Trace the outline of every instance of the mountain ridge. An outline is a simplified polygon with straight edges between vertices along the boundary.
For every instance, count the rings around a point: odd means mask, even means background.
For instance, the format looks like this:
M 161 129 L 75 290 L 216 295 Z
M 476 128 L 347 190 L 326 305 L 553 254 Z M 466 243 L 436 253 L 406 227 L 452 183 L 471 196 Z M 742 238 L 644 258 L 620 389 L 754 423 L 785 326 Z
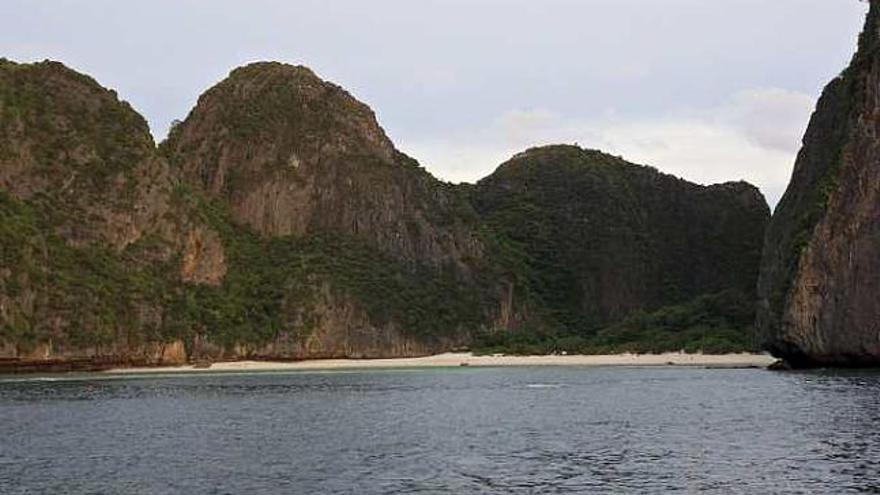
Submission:
M 507 234 L 530 222 L 508 224 L 480 199 L 480 189 L 503 201 L 502 168 L 475 185 L 453 185 L 439 180 L 393 146 L 371 110 L 337 85 L 323 81 L 307 68 L 278 63 L 258 63 L 239 68 L 207 91 L 164 141 L 156 145 L 142 117 L 93 79 L 51 64 L 17 64 L 7 61 L 0 64 L 0 113 L 4 118 L 0 145 L 0 183 L 4 201 L 0 225 L 9 231 L 0 278 L 0 322 L 3 357 L 14 362 L 82 361 L 86 363 L 159 364 L 204 359 L 285 359 L 412 356 L 475 345 L 481 335 L 586 336 L 637 311 L 654 309 L 741 285 L 724 272 L 688 281 L 680 295 L 657 294 L 651 299 L 615 294 L 613 281 L 597 282 L 595 290 L 611 303 L 589 310 L 548 296 L 563 290 L 518 239 Z M 694 229 L 711 234 L 706 258 L 727 259 L 725 244 L 754 246 L 762 235 L 766 204 L 758 191 L 741 185 L 697 186 L 618 159 L 619 171 L 605 167 L 610 156 L 570 146 L 529 149 L 526 154 L 564 152 L 558 168 L 595 161 L 594 197 L 611 205 L 621 198 L 651 196 L 658 207 L 672 205 L 689 212 L 682 222 L 701 219 Z M 72 89 L 101 95 L 82 104 L 107 109 L 105 115 L 73 110 L 77 100 L 40 86 L 45 68 L 62 71 Z M 618 267 L 633 288 L 651 281 L 638 263 Z M 21 87 L 56 98 L 51 107 L 30 108 Z M 97 187 L 66 195 L 70 173 Z M 686 200 L 673 200 L 673 189 L 691 198 L 706 195 L 705 208 L 688 209 Z M 667 251 L 658 251 L 660 268 L 682 264 Z M 82 302 L 58 277 L 88 289 Z M 603 222 L 602 213 L 588 201 L 581 212 Z M 119 171 L 109 165 L 117 156 L 133 156 Z M 28 190 L 40 190 L 49 203 L 38 205 Z M 713 220 L 713 199 L 721 201 L 719 223 Z M 86 253 L 101 252 L 94 264 L 81 262 Z M 640 205 L 620 221 L 638 221 Z M 570 186 L 560 191 L 575 198 L 584 192 Z M 604 253 L 583 251 L 601 266 Z M 41 140 L 41 129 L 65 140 Z M 72 305 L 63 311 L 50 304 L 56 299 Z M 607 178 L 623 189 L 602 189 Z M 697 236 L 681 241 L 696 250 Z M 70 160 L 87 149 L 89 160 Z M 639 230 L 638 236 L 658 237 L 654 231 Z M 20 250 L 22 244 L 39 246 L 38 251 Z M 596 317 L 582 326 L 584 311 Z M 88 319 L 82 311 L 103 315 Z M 64 211 L 71 218 L 55 220 Z M 28 303 L 36 298 L 46 307 Z

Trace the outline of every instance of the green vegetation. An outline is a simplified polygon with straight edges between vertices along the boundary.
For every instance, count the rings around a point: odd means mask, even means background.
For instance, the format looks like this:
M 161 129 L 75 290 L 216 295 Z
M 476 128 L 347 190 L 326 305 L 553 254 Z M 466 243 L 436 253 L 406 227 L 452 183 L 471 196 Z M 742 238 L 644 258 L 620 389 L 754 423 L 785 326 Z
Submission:
M 481 334 L 474 344 L 475 352 L 482 354 L 501 353 L 519 355 L 560 353 L 579 354 L 650 353 L 675 352 L 679 351 L 711 353 L 750 352 L 757 350 L 754 337 L 754 305 L 751 298 L 736 290 L 729 290 L 716 294 L 699 297 L 685 304 L 665 307 L 652 313 L 638 312 L 618 323 L 595 332 L 581 334 L 566 332 L 555 335 L 532 330 L 509 333 Z
M 350 318 L 352 326 L 379 334 L 392 329 L 437 350 L 476 338 L 477 350 L 519 353 L 697 350 L 717 352 L 750 348 L 751 296 L 767 209 L 754 188 L 740 184 L 703 188 L 599 152 L 563 145 L 531 150 L 514 158 L 477 186 L 441 184 L 387 142 L 370 109 L 305 69 L 278 64 L 252 64 L 208 91 L 187 120 L 173 127 L 168 140 L 156 150 L 143 119 L 112 92 L 56 63 L 22 65 L 0 61 L 0 162 L 14 164 L 0 194 L 0 340 L 25 347 L 50 341 L 59 348 L 123 350 L 143 342 L 194 341 L 197 335 L 220 347 L 259 347 L 284 334 L 304 341 L 326 317 Z M 280 224 L 288 220 L 276 205 L 302 201 L 308 235 L 298 236 L 259 235 L 231 211 L 269 211 Z M 215 243 L 219 237 L 226 271 L 217 285 L 182 282 L 181 267 L 194 255 L 188 243 Z M 276 200 L 271 191 L 295 191 L 296 200 Z M 268 191 L 265 204 L 247 196 L 255 191 Z M 220 262 L 211 258 L 206 266 L 215 270 Z
M 50 200 L 42 198 L 32 203 L 24 203 L 0 191 L 0 267 L 0 294 L 19 300 L 21 304 L 7 304 L 12 317 L 0 330 L 0 338 L 26 346 L 51 339 L 79 347 L 109 345 L 121 335 L 128 335 L 131 331 L 131 315 L 150 310 L 162 303 L 167 289 L 163 266 L 141 266 L 94 243 L 74 248 L 57 235 L 52 224 L 42 210 L 53 207 Z M 145 325 L 131 336 L 147 339 L 157 338 L 160 328 Z
M 458 282 L 451 271 L 439 271 L 419 265 L 408 266 L 356 239 L 331 233 L 320 233 L 303 238 L 291 237 L 264 239 L 245 228 L 235 224 L 223 207 L 184 186 L 179 186 L 178 195 L 196 209 L 204 221 L 221 233 L 230 268 L 221 287 L 200 286 L 191 288 L 186 301 L 188 321 L 212 331 L 220 342 L 265 342 L 291 323 L 284 320 L 285 309 L 310 308 L 325 282 L 342 297 L 349 297 L 363 307 L 374 325 L 379 326 L 394 322 L 406 333 L 426 339 L 443 337 L 466 326 L 476 326 L 481 316 L 478 295 Z M 298 333 L 308 332 L 309 328 L 299 328 Z
M 103 88 L 92 79 L 54 62 L 43 62 L 35 64 L 15 64 L 5 60 L 0 66 L 0 138 L 19 141 L 18 146 L 29 144 L 28 152 L 34 154 L 34 161 L 43 166 L 43 174 L 50 179 L 66 180 L 70 167 L 74 164 L 80 168 L 80 176 L 91 180 L 96 189 L 105 185 L 107 180 L 118 172 L 128 170 L 153 153 L 153 145 L 145 120 L 126 103 L 118 100 L 115 92 Z M 20 128 L 27 128 L 27 135 L 18 135 Z M 63 167 L 54 166 L 63 162 Z M 77 150 L 73 154 L 66 150 Z
M 564 328 L 594 328 L 606 322 L 602 309 L 594 306 L 577 310 L 590 289 L 582 284 L 580 278 L 584 272 L 597 274 L 604 263 L 623 263 L 629 247 L 642 247 L 645 243 L 634 243 L 615 253 L 617 242 L 638 237 L 632 217 L 626 213 L 633 208 L 624 169 L 614 158 L 603 155 L 585 158 L 579 148 L 557 147 L 519 157 L 504 165 L 493 175 L 479 183 L 473 194 L 475 204 L 484 218 L 496 256 L 509 273 L 519 274 L 519 289 L 529 296 L 544 319 Z
M 615 324 L 635 313 L 688 304 L 701 296 L 730 289 L 746 294 L 753 294 L 761 251 L 762 233 L 770 212 L 754 188 L 740 183 L 704 188 L 606 154 L 570 146 L 553 146 L 530 150 L 513 158 L 476 186 L 472 197 L 487 225 L 483 237 L 494 258 L 507 273 L 514 274 L 520 301 L 526 301 L 541 320 L 541 328 L 532 328 L 511 338 L 541 341 L 539 348 L 559 335 L 567 337 L 594 334 L 604 328 L 608 335 L 628 330 Z M 617 345 L 616 341 L 601 342 L 593 340 L 584 348 Z
M 230 269 L 219 287 L 178 283 L 179 259 L 159 264 L 139 263 L 138 250 L 149 250 L 147 238 L 118 255 L 92 245 L 81 248 L 71 247 L 55 234 L 39 210 L 0 191 L 0 226 L 2 265 L 13 270 L 0 280 L 0 293 L 15 296 L 23 283 L 46 305 L 4 327 L 0 336 L 14 341 L 38 341 L 61 335 L 74 345 L 108 345 L 114 337 L 137 323 L 146 339 L 190 338 L 194 332 L 202 333 L 219 345 L 266 344 L 284 330 L 307 336 L 315 317 L 312 307 L 325 284 L 338 297 L 349 298 L 366 311 L 373 325 L 380 326 L 393 322 L 405 333 L 425 340 L 436 339 L 479 325 L 482 316 L 479 294 L 456 280 L 452 272 L 405 265 L 355 239 L 328 233 L 301 238 L 264 239 L 245 228 L 233 224 L 224 208 L 181 185 L 176 194 L 182 206 L 195 208 L 198 215 L 221 233 Z M 129 318 L 145 307 L 158 313 L 152 325 Z M 50 314 L 59 316 L 65 328 L 49 328 Z M 294 313 L 302 317 L 299 322 L 288 319 Z

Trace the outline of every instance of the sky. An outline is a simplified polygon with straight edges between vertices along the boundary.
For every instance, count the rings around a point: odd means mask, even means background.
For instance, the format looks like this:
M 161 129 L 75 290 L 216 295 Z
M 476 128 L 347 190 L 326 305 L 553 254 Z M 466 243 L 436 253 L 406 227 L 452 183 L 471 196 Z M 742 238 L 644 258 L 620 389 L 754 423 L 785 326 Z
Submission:
M 773 206 L 787 185 L 802 135 L 823 86 L 845 68 L 854 50 L 868 4 L 855 0 L 243 0 L 1 0 L 0 56 L 17 61 L 59 60 L 114 89 L 146 117 L 157 140 L 163 139 L 172 120 L 184 118 L 202 92 L 242 64 L 269 59 L 308 66 L 370 105 L 398 148 L 419 160 L 433 175 L 450 182 L 473 182 L 487 175 L 512 155 L 534 145 L 567 143 L 600 150 L 703 184 L 743 179 L 758 185 Z

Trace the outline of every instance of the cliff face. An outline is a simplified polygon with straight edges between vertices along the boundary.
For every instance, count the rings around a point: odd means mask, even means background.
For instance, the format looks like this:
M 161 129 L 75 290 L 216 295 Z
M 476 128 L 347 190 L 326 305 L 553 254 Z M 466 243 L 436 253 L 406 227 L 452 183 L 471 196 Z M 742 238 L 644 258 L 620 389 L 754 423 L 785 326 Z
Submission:
M 126 104 L 117 100 L 114 93 L 101 87 L 92 80 L 56 63 L 21 65 L 3 61 L 0 65 L 0 84 L 3 107 L 0 188 L 19 199 L 45 202 L 49 208 L 65 212 L 57 220 L 57 227 L 65 239 L 77 244 L 84 244 L 95 241 L 107 243 L 117 250 L 123 249 L 145 235 L 168 210 L 168 167 L 157 156 L 145 121 Z
M 231 286 L 241 275 L 253 305 L 268 286 L 277 304 L 267 311 L 275 329 L 267 347 L 249 346 L 256 354 L 290 358 L 325 357 L 377 357 L 424 354 L 467 343 L 467 335 L 478 328 L 495 326 L 505 279 L 490 280 L 477 217 L 463 192 L 434 178 L 410 158 L 396 150 L 379 125 L 372 110 L 337 86 L 322 80 L 307 68 L 266 62 L 235 69 L 229 77 L 204 93 L 187 118 L 174 128 L 160 148 L 195 198 L 219 212 L 228 245 L 248 246 L 236 249 Z M 219 321 L 208 332 L 224 326 L 231 335 L 238 331 Z
M 203 94 L 194 110 L 171 134 L 163 148 L 188 182 L 227 205 L 237 221 L 266 236 L 304 235 L 318 231 L 330 231 L 358 237 L 399 258 L 441 266 L 451 263 L 456 270 L 467 271 L 465 258 L 480 258 L 483 247 L 474 233 L 475 218 L 460 193 L 430 176 L 413 160 L 396 150 L 377 122 L 372 111 L 339 87 L 320 79 L 307 68 L 277 63 L 256 63 L 233 71 L 228 78 Z
M 506 334 L 593 333 L 632 314 L 727 290 L 751 294 L 767 209 L 756 189 L 743 183 L 700 187 L 599 153 L 564 146 L 533 150 L 514 158 L 478 185 L 453 186 L 437 180 L 393 147 L 368 107 L 305 68 L 263 62 L 241 68 L 201 96 L 196 107 L 157 149 L 143 119 L 109 90 L 57 63 L 17 64 L 3 60 L 0 67 L 0 360 L 14 368 L 176 363 L 196 359 L 283 359 L 418 356 L 472 345 L 476 336 Z
M 473 196 L 479 211 L 493 229 L 521 248 L 523 270 L 533 292 L 566 328 L 596 329 L 620 320 L 637 311 L 648 311 L 732 288 L 750 296 L 754 294 L 763 233 L 770 212 L 760 192 L 750 184 L 733 183 L 704 187 L 598 152 L 570 146 L 549 146 L 519 154 L 477 185 Z
M 168 164 L 156 151 L 145 121 L 124 102 L 89 78 L 54 62 L 20 65 L 0 60 L 0 246 L 3 252 L 0 267 L 0 357 L 51 359 L 104 359 L 137 362 L 180 361 L 180 352 L 168 352 L 168 342 L 158 337 L 166 314 L 159 293 L 166 281 L 185 279 L 195 283 L 218 283 L 225 272 L 224 253 L 216 234 L 175 206 L 172 196 L 173 180 Z M 185 240 L 199 238 L 200 248 Z M 179 263 L 180 256 L 187 258 L 186 267 Z
M 157 150 L 142 118 L 112 92 L 56 62 L 22 65 L 4 61 L 0 81 L 3 114 L 0 195 L 3 262 L 0 271 L 0 358 L 49 361 L 86 361 L 151 364 L 181 358 L 165 348 L 184 349 L 184 359 L 375 357 L 420 355 L 464 345 L 474 329 L 494 327 L 500 317 L 504 278 L 489 280 L 476 216 L 463 193 L 431 177 L 411 159 L 396 151 L 367 107 L 304 68 L 266 62 L 242 68 L 204 95 L 188 119 Z
M 858 51 L 849 67 L 825 89 L 812 118 L 788 188 L 774 215 L 767 235 L 759 287 L 760 303 L 758 323 L 767 349 L 796 366 L 838 365 L 843 366 L 880 365 L 880 194 L 880 53 L 880 4 L 872 1 L 866 25 L 860 39 Z

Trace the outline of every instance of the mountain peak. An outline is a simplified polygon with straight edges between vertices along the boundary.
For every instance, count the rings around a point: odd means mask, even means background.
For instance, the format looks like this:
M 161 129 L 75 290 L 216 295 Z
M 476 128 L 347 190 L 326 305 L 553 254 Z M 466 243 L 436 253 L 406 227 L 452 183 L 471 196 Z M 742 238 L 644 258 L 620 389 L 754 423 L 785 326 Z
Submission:
M 207 188 L 217 192 L 226 187 L 226 167 L 251 174 L 283 164 L 306 164 L 315 166 L 331 157 L 359 155 L 372 157 L 385 162 L 393 161 L 397 153 L 369 107 L 335 84 L 323 80 L 308 68 L 276 62 L 257 62 L 232 70 L 228 77 L 205 92 L 184 122 L 172 129 L 163 147 L 168 155 L 181 155 L 189 168 L 186 173 L 196 173 Z
M 311 69 L 307 66 L 290 64 L 276 61 L 257 61 L 243 65 L 232 70 L 229 75 L 230 78 L 239 77 L 254 77 L 262 74 L 275 73 L 283 73 L 289 76 L 295 76 L 320 80 L 319 76 Z

